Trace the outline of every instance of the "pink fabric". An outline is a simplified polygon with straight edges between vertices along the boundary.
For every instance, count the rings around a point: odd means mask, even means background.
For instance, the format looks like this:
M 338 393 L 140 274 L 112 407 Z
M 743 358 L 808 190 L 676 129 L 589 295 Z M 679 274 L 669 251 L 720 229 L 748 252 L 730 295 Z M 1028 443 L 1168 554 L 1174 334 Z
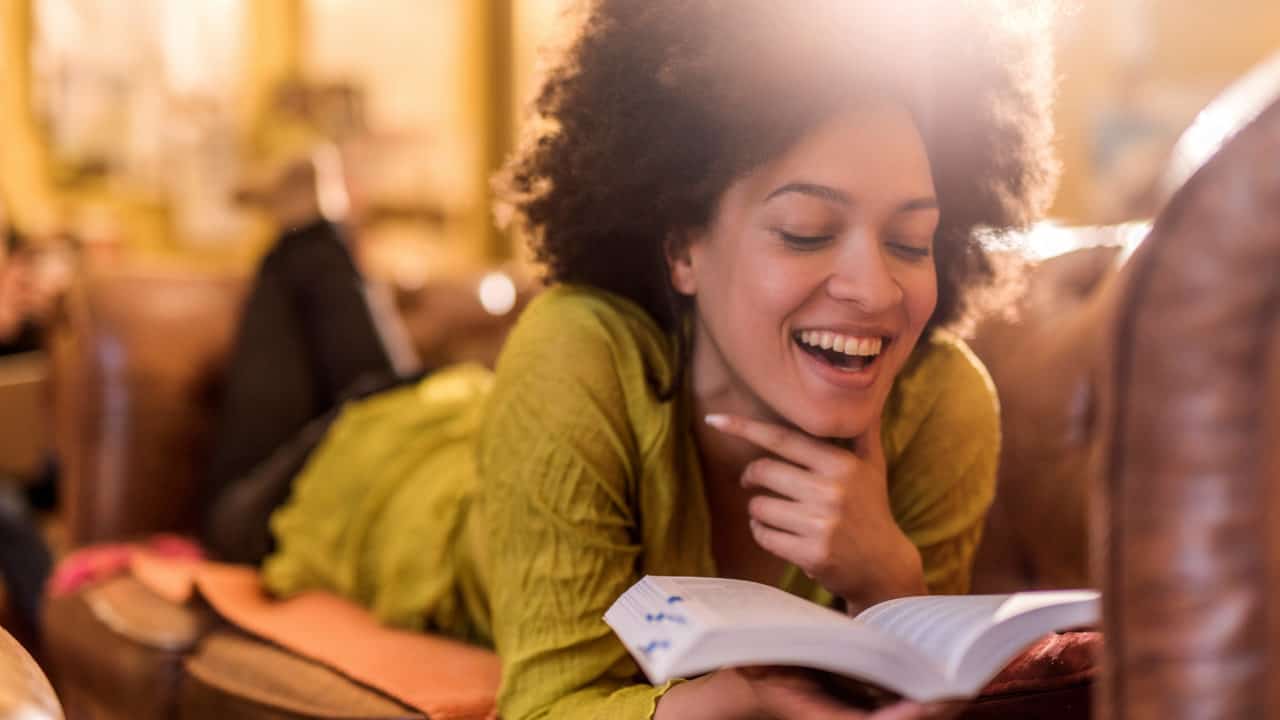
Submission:
M 196 574 L 205 561 L 199 558 L 177 557 L 169 556 L 146 549 L 140 549 L 133 552 L 129 564 L 132 575 L 142 584 L 154 593 L 176 605 L 184 605 L 191 600 L 195 592 Z
M 135 554 L 142 551 L 152 555 L 179 560 L 201 560 L 205 558 L 204 550 L 190 539 L 175 535 L 161 534 L 152 537 L 141 543 L 105 543 L 86 547 L 72 552 L 60 561 L 48 581 L 47 591 L 50 596 L 57 597 L 71 594 L 88 585 L 96 583 L 129 570 Z

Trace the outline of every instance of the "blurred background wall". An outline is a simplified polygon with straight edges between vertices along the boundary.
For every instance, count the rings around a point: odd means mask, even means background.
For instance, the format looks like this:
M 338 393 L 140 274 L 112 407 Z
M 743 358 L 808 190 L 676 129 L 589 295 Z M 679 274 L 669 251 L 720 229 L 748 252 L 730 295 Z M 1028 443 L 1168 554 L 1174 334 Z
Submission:
M 90 0 L 0 0 L 0 197 L 14 223 L 34 238 L 70 233 L 89 246 L 164 260 L 244 267 L 263 249 L 273 230 L 261 195 L 288 163 L 324 144 L 346 170 L 351 205 L 363 231 L 362 250 L 373 271 L 413 285 L 434 274 L 519 257 L 519 243 L 493 229 L 487 179 L 519 135 L 523 106 L 536 86 L 538 49 L 557 38 L 559 15 L 570 0 Z M 1268 53 L 1280 49 L 1280 4 L 1272 0 L 1079 0 L 1067 6 L 1057 37 L 1060 76 L 1059 149 L 1067 169 L 1053 215 L 1071 223 L 1113 222 L 1148 215 L 1150 185 L 1171 144 L 1205 102 Z
M 1273 0 L 1081 0 L 1072 4 L 1061 24 L 1057 48 L 1060 94 L 1057 116 L 1060 155 L 1066 170 L 1053 213 L 1070 222 L 1099 223 L 1135 219 L 1151 214 L 1147 194 L 1175 139 L 1192 121 L 1197 111 L 1242 73 L 1269 54 L 1280 50 L 1280 3 Z

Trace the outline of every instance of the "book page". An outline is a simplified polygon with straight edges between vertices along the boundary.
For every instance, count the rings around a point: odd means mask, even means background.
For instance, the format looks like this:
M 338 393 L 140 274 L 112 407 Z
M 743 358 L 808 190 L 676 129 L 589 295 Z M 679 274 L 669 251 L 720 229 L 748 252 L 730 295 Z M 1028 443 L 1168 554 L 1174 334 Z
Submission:
M 1004 595 L 946 596 L 903 598 L 876 605 L 857 616 L 856 620 L 874 626 L 907 642 L 940 664 L 954 683 L 954 689 L 965 694 L 976 692 L 1020 651 L 1040 637 L 1057 630 L 1088 625 L 1096 621 L 1099 610 L 1098 593 L 1091 591 L 1041 591 Z
M 820 669 L 862 679 L 921 700 L 934 699 L 946 690 L 942 669 L 909 645 L 835 611 L 774 588 L 746 581 L 706 578 L 647 576 L 622 595 L 604 616 L 651 682 L 659 683 L 674 677 L 691 677 L 722 667 L 757 665 L 788 665 Z
M 972 596 L 935 596 L 900 598 L 875 605 L 857 616 L 856 620 L 876 627 L 909 643 L 945 667 L 953 667 L 976 637 L 994 624 L 994 619 L 999 609 L 1012 596 L 1008 595 L 976 595 Z
M 845 624 L 851 623 L 850 618 L 832 609 L 821 606 L 777 588 L 749 581 L 729 579 L 692 577 L 663 577 L 653 579 L 657 585 L 667 590 L 670 597 L 680 598 L 675 605 L 681 605 L 707 627 L 757 626 L 762 624 L 794 626 Z
M 698 619 L 692 616 L 681 598 L 673 595 L 675 589 L 662 586 L 658 578 L 646 576 L 621 595 L 607 611 L 603 619 L 615 632 L 650 680 L 660 682 L 654 678 L 666 677 L 672 658 L 698 638 L 700 625 Z
M 991 627 L 977 636 L 963 655 L 947 669 L 957 687 L 976 692 L 1016 655 L 1036 640 L 1049 632 L 1095 625 L 1100 619 L 1100 594 L 1094 591 L 1047 591 L 1016 594 L 998 608 Z

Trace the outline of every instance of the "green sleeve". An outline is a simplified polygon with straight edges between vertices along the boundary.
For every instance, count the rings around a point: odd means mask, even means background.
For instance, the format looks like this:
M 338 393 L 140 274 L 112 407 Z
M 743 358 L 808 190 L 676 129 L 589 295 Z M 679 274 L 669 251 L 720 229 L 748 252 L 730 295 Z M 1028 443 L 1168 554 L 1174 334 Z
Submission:
M 896 520 L 921 553 L 929 592 L 942 595 L 968 592 L 973 558 L 982 534 L 985 516 L 994 497 L 1000 438 L 999 411 L 994 389 L 984 367 L 960 340 L 941 333 L 931 341 L 921 361 L 901 383 L 892 410 L 895 421 L 887 442 L 891 504 Z
M 499 712 L 505 720 L 601 718 L 638 719 L 650 717 L 664 689 L 643 684 L 634 662 L 601 618 L 606 610 L 635 580 L 642 548 L 638 541 L 634 480 L 639 474 L 636 436 L 628 416 L 628 396 L 643 378 L 642 362 L 619 315 L 609 313 L 607 304 L 559 289 L 547 292 L 527 310 L 504 348 L 479 445 L 479 518 L 489 534 L 484 555 L 495 646 L 502 660 L 503 680 L 498 701 Z

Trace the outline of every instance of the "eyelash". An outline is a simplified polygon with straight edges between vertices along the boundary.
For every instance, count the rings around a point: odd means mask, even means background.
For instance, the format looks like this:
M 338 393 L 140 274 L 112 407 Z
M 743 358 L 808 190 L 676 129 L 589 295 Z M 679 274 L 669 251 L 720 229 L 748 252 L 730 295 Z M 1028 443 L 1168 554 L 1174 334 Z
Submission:
M 785 244 L 796 249 L 803 250 L 815 250 L 830 241 L 834 237 L 831 235 L 818 235 L 810 236 L 796 235 L 779 230 L 778 233 Z
M 796 249 L 806 251 L 818 249 L 832 239 L 833 235 L 818 235 L 810 236 L 796 235 L 779 230 L 778 234 L 787 245 Z M 888 247 L 909 259 L 917 259 L 922 260 L 931 256 L 931 247 L 921 247 L 899 242 L 890 242 Z
M 894 242 L 888 243 L 892 249 L 902 254 L 909 259 L 917 259 L 922 260 L 931 256 L 931 248 L 911 245 L 906 243 Z

